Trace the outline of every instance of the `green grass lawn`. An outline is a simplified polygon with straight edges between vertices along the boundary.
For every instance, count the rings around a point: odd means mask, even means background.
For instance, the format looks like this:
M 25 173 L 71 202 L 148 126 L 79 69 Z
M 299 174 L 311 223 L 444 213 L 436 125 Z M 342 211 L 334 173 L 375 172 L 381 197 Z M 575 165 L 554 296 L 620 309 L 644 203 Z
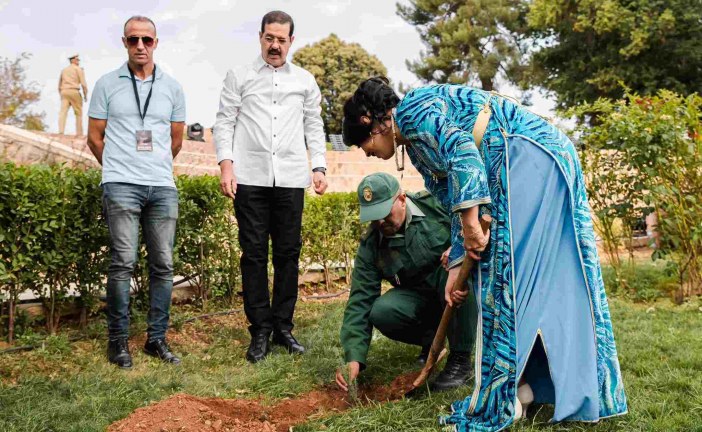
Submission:
M 179 325 L 171 338 L 174 350 L 183 355 L 183 364 L 177 368 L 162 364 L 140 353 L 133 347 L 135 366 L 131 371 L 121 371 L 107 364 L 105 357 L 105 340 L 97 339 L 68 343 L 65 337 L 52 338 L 43 349 L 24 353 L 0 356 L 0 431 L 100 431 L 114 421 L 124 418 L 135 409 L 178 392 L 226 398 L 264 397 L 272 401 L 299 394 L 332 382 L 334 370 L 341 364 L 341 350 L 337 339 L 344 303 L 338 301 L 324 304 L 310 302 L 298 303 L 296 335 L 310 350 L 304 357 L 291 357 L 278 349 L 269 359 L 257 365 L 250 365 L 244 359 L 248 336 L 242 315 L 198 321 Z M 666 301 L 643 305 L 615 299 L 610 304 L 629 404 L 630 414 L 596 424 L 549 424 L 549 409 L 545 407 L 512 430 L 673 431 L 702 431 L 702 301 L 695 300 L 677 308 Z M 467 387 L 447 394 L 432 394 L 418 400 L 408 400 L 360 407 L 297 427 L 294 431 L 440 431 L 436 418 L 453 400 L 463 397 L 472 390 Z M 411 370 L 418 348 L 411 348 L 375 335 L 367 371 L 360 376 L 366 383 L 388 383 L 398 374 Z M 176 308 L 173 321 L 181 323 L 186 310 Z M 143 333 L 143 320 L 134 324 L 134 334 Z

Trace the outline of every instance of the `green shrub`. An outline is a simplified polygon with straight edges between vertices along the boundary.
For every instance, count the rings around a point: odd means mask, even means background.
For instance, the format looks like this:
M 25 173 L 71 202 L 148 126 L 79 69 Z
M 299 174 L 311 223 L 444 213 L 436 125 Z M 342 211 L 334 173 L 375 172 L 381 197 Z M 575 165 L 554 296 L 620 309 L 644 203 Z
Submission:
M 40 240 L 42 252 L 38 255 L 40 268 L 45 277 L 32 282 L 32 288 L 37 298 L 41 300 L 44 306 L 47 331 L 53 335 L 58 327 L 62 309 L 66 303 L 70 285 L 74 280 L 76 267 L 80 250 L 79 246 L 83 241 L 83 230 L 77 217 L 80 206 L 71 205 L 79 200 L 74 194 L 73 186 L 81 175 L 81 172 L 59 166 L 55 166 L 39 170 L 41 186 L 33 197 L 40 203 L 41 213 L 49 228 L 44 230 Z
M 27 167 L 17 167 L 11 164 L 5 164 L 0 169 L 0 263 L 0 282 L 8 304 L 8 323 L 9 329 L 8 340 L 12 342 L 14 335 L 14 322 L 16 314 L 16 305 L 19 294 L 28 289 L 35 289 L 41 282 L 46 269 L 42 257 L 45 251 L 47 236 L 58 227 L 58 223 L 47 214 L 42 198 L 46 196 L 47 187 L 45 183 L 47 178 L 47 168 Z
M 102 210 L 102 191 L 99 185 L 101 178 L 101 173 L 96 169 L 86 171 L 74 171 L 75 177 L 72 185 L 73 199 L 81 203 L 72 214 L 71 219 L 76 235 L 76 241 L 72 244 L 77 256 L 72 268 L 73 282 L 77 291 L 80 295 L 77 300 L 81 311 L 81 325 L 86 326 L 88 315 L 96 311 L 100 305 L 98 295 L 102 287 L 102 281 L 106 274 L 109 263 L 109 234 Z
M 333 265 L 342 264 L 348 269 L 355 253 L 361 233 L 361 225 L 359 219 L 359 204 L 355 193 L 331 193 L 316 197 L 307 197 L 303 214 L 302 227 L 303 248 L 301 254 L 301 267 L 304 271 L 312 264 L 320 264 L 323 268 L 328 289 L 331 283 L 330 270 Z M 350 275 L 350 271 L 346 271 L 347 283 Z
M 602 146 L 594 144 L 591 136 L 586 147 L 580 151 L 580 157 L 586 178 L 586 184 L 588 199 L 592 209 L 594 226 L 598 234 L 602 237 L 603 247 L 613 271 L 617 273 L 621 271 L 622 263 L 619 252 L 621 244 L 629 245 L 629 257 L 633 259 L 632 241 L 634 224 L 651 210 L 643 204 L 642 192 L 644 188 L 641 179 L 636 172 L 630 169 L 623 152 L 607 149 Z M 627 289 L 624 278 L 620 275 L 613 279 L 614 284 L 607 286 L 611 289 Z
M 234 286 L 239 276 L 239 248 L 232 201 L 220 192 L 218 177 L 210 176 L 191 177 L 179 175 L 177 182 L 179 193 L 179 214 L 174 255 L 175 273 L 185 276 L 194 276 L 200 300 L 204 302 L 211 297 L 231 296 L 234 291 Z
M 109 235 L 102 212 L 101 172 L 97 170 L 82 171 L 62 166 L 18 166 L 7 164 L 0 166 L 0 299 L 8 304 L 9 340 L 13 339 L 18 295 L 26 290 L 33 290 L 45 307 L 46 325 L 50 333 L 56 332 L 62 310 L 74 300 L 81 309 L 81 323 L 85 325 L 88 315 L 99 307 L 98 295 L 104 287 L 109 259 Z M 232 298 L 240 278 L 239 260 L 240 252 L 232 202 L 220 193 L 217 176 L 179 176 L 176 181 L 179 192 L 179 214 L 174 252 L 174 273 L 189 278 L 197 288 L 196 302 L 202 305 L 212 298 Z M 357 246 L 361 228 L 358 219 L 358 205 L 355 194 L 330 194 L 319 197 L 308 197 L 303 216 L 303 266 L 318 262 L 324 266 L 327 274 L 331 265 L 336 263 L 349 264 Z M 132 282 L 135 293 L 134 307 L 144 309 L 148 307 L 148 274 L 145 249 L 142 244 Z M 78 297 L 70 296 L 72 288 L 78 293 Z
M 600 100 L 593 104 L 583 106 L 570 112 L 575 115 L 592 118 L 594 125 L 581 127 L 582 141 L 586 148 L 614 150 L 622 156 L 620 170 L 629 173 L 635 173 L 635 183 L 640 184 L 624 197 L 629 202 L 641 200 L 656 211 L 658 218 L 657 231 L 661 239 L 654 258 L 667 257 L 679 286 L 676 301 L 681 302 L 684 297 L 702 293 L 702 205 L 702 108 L 702 96 L 695 94 L 685 97 L 662 89 L 656 96 L 642 97 L 635 94 L 627 94 L 625 100 L 617 101 Z M 594 171 L 593 176 L 605 175 Z

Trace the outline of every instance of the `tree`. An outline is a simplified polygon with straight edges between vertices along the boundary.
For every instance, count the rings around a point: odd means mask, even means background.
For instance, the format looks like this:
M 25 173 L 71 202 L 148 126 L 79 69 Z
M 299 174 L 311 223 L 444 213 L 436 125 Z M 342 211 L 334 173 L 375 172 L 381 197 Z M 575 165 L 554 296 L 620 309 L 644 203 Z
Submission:
M 479 82 L 483 90 L 493 90 L 498 76 L 517 83 L 524 72 L 523 56 L 524 52 L 522 30 L 527 8 L 525 0 L 484 1 L 480 0 L 412 0 L 408 6 L 397 5 L 397 14 L 410 24 L 415 25 L 428 50 L 420 54 L 420 60 L 407 63 L 408 67 L 420 78 L 428 82 L 451 83 L 462 83 Z
M 313 74 L 320 88 L 322 96 L 322 116 L 328 133 L 340 133 L 343 113 L 343 105 L 347 98 L 351 96 L 360 82 L 370 77 L 387 74 L 387 70 L 377 57 L 368 53 L 358 43 L 347 43 L 339 39 L 334 33 L 329 36 L 315 43 L 304 47 L 295 52 L 293 59 L 294 63 L 304 68 Z
M 30 110 L 31 105 L 38 101 L 40 97 L 40 91 L 36 82 L 26 83 L 25 66 L 21 63 L 31 57 L 29 53 L 22 53 L 14 61 L 8 58 L 0 57 L 0 123 L 13 125 L 32 130 L 44 130 L 46 127 L 43 121 L 45 113 L 38 113 Z
M 619 100 L 625 93 L 624 85 L 637 94 L 650 95 L 663 88 L 685 95 L 702 91 L 702 6 L 699 0 L 535 0 L 529 10 L 528 22 L 536 37 L 545 39 L 544 48 L 537 51 L 532 60 L 534 73 L 530 75 L 532 84 L 540 85 L 555 93 L 560 108 L 572 107 L 583 101 L 594 102 L 600 97 Z

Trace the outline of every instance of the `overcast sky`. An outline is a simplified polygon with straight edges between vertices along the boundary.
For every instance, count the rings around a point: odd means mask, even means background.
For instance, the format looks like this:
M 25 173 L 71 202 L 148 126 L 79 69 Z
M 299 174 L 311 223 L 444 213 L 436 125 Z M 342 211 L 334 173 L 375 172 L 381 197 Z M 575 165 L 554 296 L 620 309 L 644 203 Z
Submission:
M 158 29 L 159 45 L 155 53 L 156 63 L 181 83 L 186 94 L 187 123 L 198 122 L 208 127 L 214 123 L 222 81 L 228 69 L 239 64 L 251 62 L 259 52 L 258 35 L 261 17 L 270 10 L 280 9 L 289 13 L 295 21 L 295 39 L 289 56 L 297 49 L 335 33 L 344 41 L 360 43 L 368 52 L 377 56 L 387 68 L 391 81 L 415 86 L 421 84 L 405 65 L 405 59 L 417 59 L 423 46 L 415 29 L 396 15 L 395 0 L 327 0 L 322 2 L 306 1 L 177 0 L 152 2 L 129 0 L 116 1 L 72 0 L 0 0 L 0 56 L 14 58 L 22 52 L 29 52 L 34 57 L 27 63 L 29 80 L 38 82 L 42 89 L 41 101 L 36 108 L 46 113 L 45 119 L 50 131 L 56 132 L 60 99 L 57 88 L 60 70 L 67 65 L 69 55 L 79 52 L 89 87 L 89 94 L 100 76 L 119 67 L 128 58 L 121 41 L 125 19 L 133 15 L 146 15 L 155 21 Z M 532 110 L 550 116 L 553 103 L 537 95 Z M 75 129 L 74 117 L 70 113 L 65 133 L 73 133 Z M 509 88 L 501 88 L 505 93 L 512 93 Z M 83 112 L 87 120 L 87 105 Z

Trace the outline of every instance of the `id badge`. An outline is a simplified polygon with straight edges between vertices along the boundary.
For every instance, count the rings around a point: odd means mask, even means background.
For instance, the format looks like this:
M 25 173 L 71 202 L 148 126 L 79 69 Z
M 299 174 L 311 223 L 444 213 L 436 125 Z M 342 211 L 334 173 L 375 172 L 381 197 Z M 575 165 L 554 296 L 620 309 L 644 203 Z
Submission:
M 152 152 L 153 150 L 152 131 L 148 130 L 136 130 L 136 141 L 137 151 L 147 151 Z

